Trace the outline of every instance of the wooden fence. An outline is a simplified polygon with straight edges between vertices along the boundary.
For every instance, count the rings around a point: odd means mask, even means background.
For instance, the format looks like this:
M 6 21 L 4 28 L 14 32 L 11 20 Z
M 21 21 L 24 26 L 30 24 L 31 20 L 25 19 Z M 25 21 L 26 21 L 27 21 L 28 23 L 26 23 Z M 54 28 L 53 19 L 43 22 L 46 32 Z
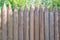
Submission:
M 31 5 L 30 10 L 28 10 L 28 6 L 25 6 L 25 8 L 23 10 L 22 5 L 19 10 L 16 8 L 16 6 L 14 6 L 14 10 L 12 11 L 12 9 L 10 5 L 8 7 L 7 9 L 5 4 L 3 5 L 1 12 L 0 12 L 0 30 L 1 30 L 1 32 L 0 33 L 1 33 L 0 38 L 2 38 L 2 39 L 0 39 L 0 40 L 60 40 L 59 38 L 59 29 L 58 28 L 59 26 L 58 26 L 59 23 L 58 21 L 59 21 L 59 16 L 58 15 L 59 13 L 58 13 L 58 9 L 57 6 L 55 8 L 53 11 L 52 6 L 50 8 L 49 12 L 48 9 L 46 5 L 44 9 L 41 6 L 36 6 L 35 7 Z M 2 29 L 1 29 L 2 28 Z M 2 32 L 2 33 L 1 32 Z

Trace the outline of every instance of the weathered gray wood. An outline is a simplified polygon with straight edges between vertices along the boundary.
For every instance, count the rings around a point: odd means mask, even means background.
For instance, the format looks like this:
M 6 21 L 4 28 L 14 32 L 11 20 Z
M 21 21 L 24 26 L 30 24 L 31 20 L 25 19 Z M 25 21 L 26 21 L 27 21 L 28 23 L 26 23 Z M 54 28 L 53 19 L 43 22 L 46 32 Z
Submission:
M 11 5 L 9 5 L 8 8 L 8 16 L 7 14 L 8 18 L 7 16 L 8 20 L 7 18 L 8 22 L 8 40 L 13 40 L 13 15 Z
M 59 40 L 60 38 L 60 10 L 58 10 L 59 14 L 58 12 L 58 23 L 59 35 Z
M 35 38 L 34 40 L 39 40 L 39 7 L 37 5 L 35 8 L 34 18 L 35 16 L 34 20 L 36 21 L 34 23 L 35 27 L 34 25 L 35 29 L 35 36 L 34 34 Z
M 34 40 L 34 7 L 32 5 L 30 8 L 30 40 Z
M 26 4 L 24 11 L 23 16 L 24 14 L 23 19 L 24 24 L 23 27 L 23 40 L 29 40 L 29 17 L 28 6 Z
M 2 21 L 1 27 L 2 25 L 2 40 L 7 40 L 7 9 L 5 3 L 2 8 L 2 13 L 1 16 L 2 14 L 1 20 L 2 18 L 1 22 Z
M 42 7 L 40 5 L 39 10 L 39 18 L 40 30 L 40 40 L 44 40 L 44 15 Z
M 1 24 L 1 11 L 0 9 L 0 40 L 2 40 L 2 36 L 1 35 L 2 35 Z
M 50 15 L 48 11 L 47 5 L 45 8 L 44 11 L 43 10 L 41 6 L 38 8 L 38 6 L 35 7 L 35 9 L 34 9 L 34 7 L 32 6 L 30 7 L 30 10 L 28 11 L 28 7 L 27 6 L 25 7 L 24 12 L 22 7 L 20 7 L 19 14 L 17 9 L 16 6 L 14 7 L 14 11 L 13 11 L 14 13 L 12 13 L 12 9 L 11 6 L 9 5 L 8 10 L 7 9 L 5 4 L 3 5 L 2 10 L 0 10 L 1 12 L 0 12 L 0 33 L 1 33 L 1 27 L 2 27 L 2 34 L 0 35 L 0 38 L 1 38 L 1 35 L 2 35 L 2 40 L 59 40 L 59 28 L 58 28 L 58 10 L 57 7 L 55 8 L 54 13 L 53 13 L 52 7 L 50 7 Z M 8 14 L 7 14 L 8 11 Z M 8 34 L 7 34 L 8 31 Z M 36 10 L 34 11 L 34 10 Z M 30 13 L 29 12 L 30 11 Z M 3 13 L 1 14 L 1 13 Z M 7 28 L 9 28 L 7 29 Z M 44 13 L 43 12 L 44 12 Z M 0 39 L 1 40 L 1 39 Z
M 52 5 L 50 8 L 50 40 L 54 40 L 54 14 L 52 9 Z
M 18 16 L 18 19 L 19 23 L 18 21 L 19 31 L 19 35 L 18 33 L 19 37 L 19 40 L 23 40 L 23 9 L 21 5 Z
M 1 30 L 1 9 L 0 11 L 0 32 Z
M 49 40 L 49 15 L 47 6 L 46 5 L 44 10 L 45 14 L 45 40 Z
M 14 40 L 18 40 L 18 11 L 16 7 L 16 4 L 14 7 L 14 17 L 13 15 L 14 19 L 13 22 L 14 20 Z
M 59 36 L 58 25 L 58 9 L 56 5 L 54 12 L 55 14 L 55 40 L 59 40 Z

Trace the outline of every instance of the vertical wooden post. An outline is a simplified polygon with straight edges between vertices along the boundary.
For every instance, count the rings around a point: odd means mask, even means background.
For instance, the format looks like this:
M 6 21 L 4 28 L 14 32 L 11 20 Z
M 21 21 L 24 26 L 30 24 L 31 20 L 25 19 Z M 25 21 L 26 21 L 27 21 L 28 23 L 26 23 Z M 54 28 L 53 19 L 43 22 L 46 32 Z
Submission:
M 14 40 L 18 40 L 18 11 L 15 4 L 14 9 Z
M 39 21 L 40 27 L 40 40 L 44 40 L 44 15 L 42 7 L 40 5 L 39 12 L 39 19 L 40 23 Z
M 35 40 L 39 40 L 39 7 L 37 5 L 35 8 L 34 18 L 35 16 L 34 20 L 35 18 L 34 26 L 35 24 Z
M 1 20 L 2 18 L 1 22 L 2 21 L 1 27 L 2 25 L 2 40 L 7 40 L 7 9 L 5 3 L 2 8 L 2 13 L 1 16 L 2 14 Z
M 2 33 L 1 26 L 1 11 L 0 9 L 0 40 L 2 40 L 2 36 L 1 35 L 2 35 L 1 31 Z
M 26 4 L 24 11 L 23 16 L 24 14 L 23 19 L 24 24 L 23 29 L 23 39 L 25 40 L 29 40 L 29 17 L 28 6 Z
M 47 6 L 46 5 L 44 10 L 45 14 L 45 40 L 49 40 L 49 15 Z
M 1 9 L 0 11 L 0 30 L 1 30 Z M 1 32 L 1 31 L 0 31 L 0 32 Z
M 54 14 L 52 8 L 52 6 L 50 6 L 50 40 L 54 40 Z
M 18 24 L 19 30 L 19 34 L 18 34 L 19 36 L 19 40 L 23 40 L 23 9 L 21 5 L 18 16 L 18 22 L 19 20 Z
M 13 40 L 13 17 L 11 5 L 9 3 L 8 10 L 8 16 L 7 14 L 8 18 L 8 40 Z
M 55 40 L 59 40 L 59 36 L 58 25 L 58 9 L 56 5 L 54 12 L 55 14 Z
M 34 40 L 34 7 L 32 5 L 30 8 L 30 40 Z
M 58 23 L 59 35 L 59 40 L 60 38 L 60 10 L 58 8 Z

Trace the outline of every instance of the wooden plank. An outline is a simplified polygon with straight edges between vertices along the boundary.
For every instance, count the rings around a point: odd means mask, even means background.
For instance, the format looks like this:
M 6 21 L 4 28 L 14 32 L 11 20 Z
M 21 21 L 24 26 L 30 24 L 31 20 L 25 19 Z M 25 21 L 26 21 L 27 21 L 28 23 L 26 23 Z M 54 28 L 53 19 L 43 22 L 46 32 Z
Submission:
M 2 8 L 2 13 L 1 16 L 2 14 L 1 20 L 2 18 L 1 22 L 2 21 L 1 27 L 2 25 L 2 40 L 7 40 L 7 9 L 5 3 Z
M 42 7 L 40 5 L 39 12 L 39 18 L 40 30 L 40 40 L 44 40 L 44 15 Z
M 55 14 L 55 40 L 59 40 L 59 36 L 58 25 L 58 9 L 56 5 L 54 12 Z
M 54 14 L 52 8 L 52 6 L 50 6 L 50 40 L 54 40 Z
M 8 40 L 13 40 L 13 17 L 11 5 L 9 3 L 8 10 L 8 16 L 7 14 L 8 18 L 7 16 L 8 20 L 7 18 L 8 22 Z
M 45 14 L 45 40 L 49 40 L 49 15 L 47 6 L 46 5 L 44 10 Z
M 60 10 L 58 10 L 59 14 L 58 12 L 58 23 L 59 35 L 59 40 L 60 38 Z
M 14 9 L 14 40 L 18 40 L 18 11 L 15 4 Z
M 34 7 L 32 5 L 30 8 L 30 40 L 34 40 Z
M 24 14 L 23 19 L 24 24 L 23 27 L 23 40 L 29 40 L 29 17 L 28 6 L 26 4 L 24 11 L 23 16 Z
M 23 40 L 23 9 L 21 5 L 18 16 L 18 22 L 19 20 L 18 24 L 19 28 L 19 33 L 18 34 L 19 36 L 19 40 Z
M 0 11 L 0 33 L 1 31 L 1 9 Z
M 2 34 L 1 23 L 1 9 L 0 11 L 0 40 L 2 40 Z
M 35 29 L 35 40 L 39 40 L 39 7 L 37 5 L 35 8 L 34 18 L 35 16 L 34 21 L 35 19 L 34 23 L 35 27 L 34 25 Z

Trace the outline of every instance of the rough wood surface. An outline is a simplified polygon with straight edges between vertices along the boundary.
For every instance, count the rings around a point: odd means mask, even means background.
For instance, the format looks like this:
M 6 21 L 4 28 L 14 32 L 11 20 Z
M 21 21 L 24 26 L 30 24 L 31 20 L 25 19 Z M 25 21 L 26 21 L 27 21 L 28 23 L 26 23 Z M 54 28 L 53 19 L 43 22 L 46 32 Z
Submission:
M 13 19 L 14 25 L 14 40 L 18 40 L 18 11 L 16 7 L 16 4 L 14 7 L 14 17 L 13 15 L 14 21 Z
M 0 40 L 2 40 L 2 34 L 1 23 L 1 9 L 0 11 Z
M 59 40 L 59 36 L 58 25 L 58 9 L 56 5 L 54 12 L 55 14 L 55 40 Z
M 23 23 L 24 21 L 23 30 L 23 40 L 29 40 L 29 15 L 28 6 L 26 5 L 24 10 L 23 17 Z
M 30 8 L 30 40 L 34 40 L 34 7 L 32 5 Z
M 14 6 L 14 10 L 12 10 L 11 6 L 10 6 L 10 4 L 9 4 L 8 8 L 6 8 L 6 5 L 5 4 L 2 6 L 2 9 L 0 11 L 2 11 L 0 12 L 0 33 L 2 34 L 0 35 L 0 40 L 59 40 L 59 36 L 60 36 L 59 32 L 60 32 L 59 27 L 60 26 L 60 21 L 59 20 L 60 20 L 60 17 L 58 12 L 59 11 L 57 7 L 55 7 L 55 10 L 53 10 L 52 5 L 48 11 L 48 7 L 46 5 L 43 11 L 43 8 L 41 7 L 41 5 L 39 6 L 37 5 L 37 6 L 33 6 L 33 5 L 30 6 L 30 10 L 27 5 L 25 6 L 24 11 L 22 6 L 20 8 L 18 13 L 18 9 L 16 8 L 16 5 Z M 2 35 L 2 38 L 1 38 Z M 34 7 L 36 7 L 34 8 Z M 9 9 L 7 10 L 7 9 Z M 50 12 L 49 11 L 50 10 Z M 53 11 L 54 11 L 54 12 Z
M 18 21 L 19 31 L 19 35 L 18 33 L 19 37 L 19 40 L 23 40 L 23 9 L 21 5 L 18 16 L 18 19 L 19 23 Z
M 54 40 L 54 14 L 52 9 L 52 5 L 50 8 L 50 14 L 49 12 L 50 16 L 50 40 Z
M 44 15 L 45 13 L 45 40 L 49 40 L 49 15 L 47 6 L 45 6 L 44 13 L 45 11 Z
M 34 24 L 35 30 L 35 34 L 34 37 L 35 35 L 35 40 L 39 40 L 39 7 L 37 5 L 35 8 L 34 19 Z
M 8 13 L 7 17 L 8 19 L 7 18 L 8 22 L 8 40 L 13 40 L 13 15 L 11 5 L 9 5 L 8 9 Z
M 0 11 L 0 33 L 1 31 L 1 9 Z
M 59 35 L 59 40 L 60 40 L 60 10 L 58 10 L 59 14 L 58 12 L 58 23 Z
M 7 40 L 7 11 L 5 3 L 2 8 L 2 13 L 1 16 L 2 14 L 1 20 L 2 18 L 1 22 L 2 21 L 1 27 L 2 25 L 2 40 Z
M 39 18 L 40 22 L 39 20 L 40 28 L 40 40 L 44 40 L 44 15 L 42 7 L 40 5 L 39 12 Z

